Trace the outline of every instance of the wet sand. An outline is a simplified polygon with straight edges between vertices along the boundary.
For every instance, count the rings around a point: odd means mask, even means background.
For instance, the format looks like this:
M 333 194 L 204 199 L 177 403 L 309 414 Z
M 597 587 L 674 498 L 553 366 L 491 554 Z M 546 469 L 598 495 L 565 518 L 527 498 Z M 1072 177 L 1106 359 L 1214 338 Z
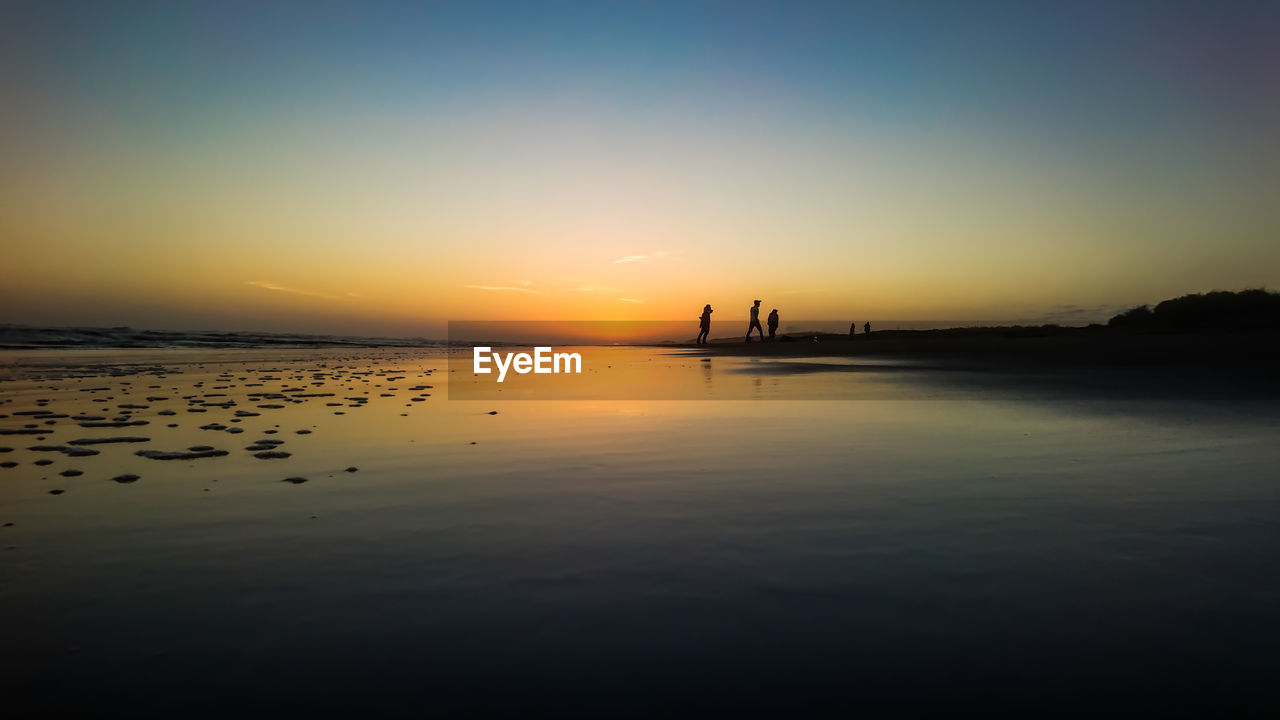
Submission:
M 121 360 L 112 363 L 109 351 L 10 352 L 0 367 L 0 436 L 6 438 L 5 454 L 11 482 L 57 484 L 65 493 L 75 485 L 53 479 L 60 471 L 86 475 L 85 483 L 108 477 L 131 477 L 127 482 L 165 480 L 195 467 L 185 462 L 231 456 L 232 474 L 257 472 L 265 477 L 282 472 L 279 468 L 268 469 L 259 461 L 299 457 L 290 467 L 305 462 L 304 450 L 325 441 L 308 437 L 323 423 L 331 446 L 346 446 L 346 426 L 360 423 L 359 414 L 375 403 L 381 409 L 394 408 L 402 418 L 420 401 L 430 397 L 440 353 L 371 350 L 354 357 L 349 350 L 310 351 L 221 351 L 221 362 L 202 362 L 189 352 L 157 350 L 116 353 Z M 338 472 L 363 458 L 352 447 L 351 458 L 339 467 L 318 472 Z M 139 356 L 169 360 L 163 363 L 137 363 Z
M 1280 560 L 1277 407 L 1253 400 L 1082 393 L 1044 378 L 993 385 L 980 373 L 870 366 L 847 372 L 825 359 L 692 356 L 676 350 L 615 349 L 616 366 L 650 367 L 645 378 L 775 397 L 822 392 L 874 401 L 447 401 L 448 368 L 440 350 L 336 350 L 84 351 L 2 354 L 0 372 L 0 467 L 0 616 L 8 618 L 9 698 L 80 713 L 130 706 L 184 714 L 219 714 L 248 706 L 273 711 L 513 712 L 523 708 L 618 714 L 619 696 L 637 716 L 671 711 L 802 712 L 917 711 L 937 705 L 1043 709 L 1043 697 L 1065 698 L 1054 708 L 1267 708 L 1275 705 L 1276 562 Z

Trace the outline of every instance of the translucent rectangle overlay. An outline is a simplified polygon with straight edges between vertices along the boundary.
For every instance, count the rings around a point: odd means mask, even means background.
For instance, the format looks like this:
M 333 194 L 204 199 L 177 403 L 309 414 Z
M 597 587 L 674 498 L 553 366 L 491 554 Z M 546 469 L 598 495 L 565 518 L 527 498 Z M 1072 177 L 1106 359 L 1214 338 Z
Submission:
M 925 323 L 872 323 L 884 329 L 868 332 L 863 323 L 851 328 L 849 321 L 791 321 L 780 325 L 773 336 L 762 313 L 760 331 L 753 330 L 751 342 L 746 341 L 747 320 L 713 322 L 706 344 L 698 343 L 699 322 L 647 321 L 454 321 L 449 323 L 448 398 L 454 400 L 600 400 L 887 399 L 921 395 L 920 389 L 903 385 L 903 373 L 918 366 L 912 361 L 881 356 L 873 343 Z

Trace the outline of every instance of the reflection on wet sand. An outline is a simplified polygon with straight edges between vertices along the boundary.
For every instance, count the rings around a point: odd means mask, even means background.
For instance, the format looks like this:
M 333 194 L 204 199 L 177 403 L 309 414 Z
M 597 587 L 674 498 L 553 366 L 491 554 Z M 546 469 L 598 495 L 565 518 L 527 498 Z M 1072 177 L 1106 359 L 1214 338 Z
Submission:
M 430 677 L 433 708 L 497 708 L 466 689 L 480 676 L 514 706 L 579 696 L 586 681 L 606 700 L 623 692 L 654 713 L 678 700 L 690 680 L 720 697 L 749 697 L 753 687 L 841 708 L 853 682 L 860 708 L 900 709 L 924 683 L 932 701 L 964 699 L 995 677 L 1017 677 L 1016 697 L 1048 697 L 1064 674 L 1137 701 L 1209 682 L 1270 689 L 1269 648 L 1279 641 L 1274 564 L 1280 560 L 1277 413 L 1252 402 L 1218 401 L 1209 413 L 1194 402 L 1054 391 L 1058 379 L 1004 385 L 939 371 L 774 367 L 770 359 L 698 358 L 671 351 L 616 348 L 586 382 L 635 381 L 635 390 L 702 400 L 471 401 L 447 399 L 454 378 L 441 351 L 236 351 L 209 357 L 171 352 L 3 355 L 0 376 L 0 459 L 0 547 L 4 547 L 0 615 L 24 618 L 6 638 L 16 663 L 7 682 L 56 706 L 81 710 L 126 688 L 160 709 L 188 708 L 192 693 L 249 698 L 291 697 L 307 709 L 377 697 L 398 698 Z M 836 395 L 855 401 L 741 400 Z

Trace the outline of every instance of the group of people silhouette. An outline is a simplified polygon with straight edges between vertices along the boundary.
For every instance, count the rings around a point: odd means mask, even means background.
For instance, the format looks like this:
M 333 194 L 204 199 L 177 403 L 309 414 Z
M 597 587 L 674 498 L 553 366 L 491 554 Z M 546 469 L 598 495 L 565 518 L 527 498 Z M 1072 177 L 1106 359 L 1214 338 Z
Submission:
M 756 330 L 762 343 L 765 339 L 763 328 L 759 319 L 761 300 L 757 299 L 750 309 L 750 320 L 745 339 L 747 343 L 751 342 L 751 333 Z M 710 330 L 711 315 L 713 311 L 711 304 L 706 304 L 699 318 L 699 333 L 696 340 L 696 344 L 707 344 Z M 778 310 L 774 307 L 767 317 L 768 337 L 769 341 L 775 341 L 779 320 Z M 849 334 L 851 338 L 856 335 L 856 322 L 850 325 Z M 864 333 L 868 334 L 871 332 L 870 323 L 866 322 L 864 326 Z

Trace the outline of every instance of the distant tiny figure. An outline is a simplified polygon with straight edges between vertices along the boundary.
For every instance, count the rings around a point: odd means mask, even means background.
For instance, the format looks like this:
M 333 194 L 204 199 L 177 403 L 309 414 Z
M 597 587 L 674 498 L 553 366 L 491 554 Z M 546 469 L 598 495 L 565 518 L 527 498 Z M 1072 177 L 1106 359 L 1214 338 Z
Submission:
M 704 308 L 700 317 L 700 331 L 697 340 L 697 344 L 706 344 L 709 333 L 711 315 L 713 311 L 711 306 L 708 303 Z
M 772 310 L 767 319 L 767 324 L 769 332 L 769 341 L 775 341 L 776 332 L 779 324 L 778 310 L 776 308 Z
M 869 335 L 871 331 L 871 327 L 869 322 L 865 322 L 867 323 L 864 323 L 864 333 Z
M 759 308 L 761 300 L 754 300 L 754 305 L 750 310 L 750 322 L 746 337 L 746 342 L 751 342 L 750 333 L 754 330 L 758 331 L 762 342 L 764 337 L 763 329 L 759 320 Z
M 851 323 L 849 330 L 849 336 L 853 338 L 856 334 L 856 321 Z

